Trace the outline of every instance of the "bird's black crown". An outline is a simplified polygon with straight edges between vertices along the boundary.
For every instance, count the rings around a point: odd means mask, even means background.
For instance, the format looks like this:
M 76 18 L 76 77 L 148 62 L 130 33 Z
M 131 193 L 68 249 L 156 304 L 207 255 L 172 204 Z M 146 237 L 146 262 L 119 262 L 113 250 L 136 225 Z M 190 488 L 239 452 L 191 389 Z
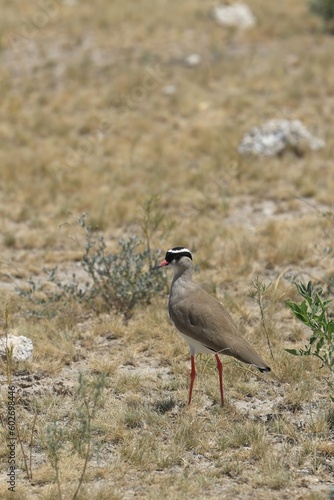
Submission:
M 192 261 L 192 255 L 190 251 L 185 247 L 178 246 L 168 250 L 165 257 L 165 260 L 170 263 L 174 260 L 180 260 L 183 256 L 190 258 Z

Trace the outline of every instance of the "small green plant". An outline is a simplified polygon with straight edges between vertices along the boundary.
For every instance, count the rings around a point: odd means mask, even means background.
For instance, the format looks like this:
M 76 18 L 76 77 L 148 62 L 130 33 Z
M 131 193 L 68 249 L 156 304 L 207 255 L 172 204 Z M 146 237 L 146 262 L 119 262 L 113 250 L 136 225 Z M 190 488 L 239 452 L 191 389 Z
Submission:
M 334 25 L 333 23 L 334 19 L 334 0 L 309 0 L 309 5 L 311 12 L 319 16 L 324 20 L 325 26 L 325 31 L 334 31 Z
M 38 415 L 36 410 L 33 417 L 33 419 L 30 434 L 30 439 L 28 447 L 29 447 L 29 454 L 27 454 L 24 448 L 22 439 L 21 438 L 20 430 L 18 426 L 16 426 L 17 437 L 19 442 L 23 458 L 24 466 L 27 476 L 27 478 L 31 483 L 33 478 L 32 465 L 32 455 L 34 440 L 35 431 L 36 427 L 37 417 Z M 29 462 L 28 460 L 29 457 Z
M 86 214 L 78 219 L 78 223 L 85 232 L 86 240 L 81 265 L 86 275 L 86 279 L 79 279 L 74 272 L 66 279 L 60 280 L 57 267 L 47 271 L 47 279 L 41 284 L 32 279 L 28 281 L 29 289 L 18 288 L 17 292 L 37 306 L 31 313 L 38 316 L 49 315 L 54 315 L 62 311 L 60 304 L 63 303 L 65 307 L 69 299 L 88 306 L 97 313 L 114 311 L 124 315 L 126 320 L 132 315 L 134 308 L 138 305 L 149 304 L 153 296 L 165 289 L 166 279 L 163 273 L 152 272 L 152 265 L 157 262 L 158 255 L 149 248 L 143 249 L 143 242 L 136 236 L 130 236 L 127 240 L 119 240 L 119 252 L 109 253 L 103 235 L 96 234 L 86 222 Z
M 159 232 L 159 239 L 162 240 L 166 239 L 175 224 L 174 221 L 168 221 L 166 222 L 164 213 L 160 207 L 160 197 L 157 195 L 153 195 L 146 199 L 141 207 L 139 221 L 143 236 L 144 241 L 149 257 L 152 255 L 151 246 L 152 248 L 152 239 L 155 233 Z M 151 266 L 154 264 L 151 260 Z
M 106 380 L 104 374 L 100 374 L 91 381 L 80 372 L 73 404 L 73 411 L 70 422 L 65 430 L 60 422 L 55 421 L 47 427 L 44 442 L 47 456 L 52 467 L 55 473 L 55 482 L 57 485 L 59 500 L 63 498 L 61 483 L 60 464 L 65 451 L 76 454 L 84 459 L 84 462 L 72 500 L 75 500 L 78 496 L 86 475 L 88 464 L 91 457 L 94 432 L 92 425 L 101 402 Z
M 6 366 L 7 382 L 8 386 L 11 385 L 13 369 L 13 345 L 8 346 L 8 342 L 9 320 L 9 314 L 8 307 L 6 304 L 4 315 L 4 334 L 6 341 L 5 353 L 6 359 Z
M 20 428 L 16 419 L 15 424 L 15 429 L 18 443 L 20 447 L 22 454 L 23 459 L 24 467 L 23 467 L 26 472 L 28 481 L 32 481 L 32 448 L 33 444 L 36 421 L 37 417 L 37 413 L 35 413 L 33 420 L 30 438 L 29 449 L 29 456 L 25 451 L 21 437 Z M 10 386 L 12 385 L 12 378 L 14 369 L 13 350 L 13 345 L 8 345 L 9 327 L 9 311 L 8 306 L 6 303 L 4 314 L 4 335 L 6 339 L 5 357 L 6 361 L 6 365 L 7 385 Z
M 104 374 L 101 374 L 91 382 L 80 373 L 79 378 L 79 383 L 76 395 L 77 407 L 76 413 L 78 425 L 78 431 L 76 435 L 74 434 L 72 441 L 74 449 L 76 450 L 78 454 L 84 457 L 84 463 L 78 483 L 78 485 L 73 497 L 73 500 L 77 498 L 85 477 L 88 464 L 91 455 L 92 437 L 92 423 L 96 415 L 105 385 L 106 382 Z
M 252 285 L 248 292 L 248 296 L 254 300 L 258 304 L 260 311 L 261 321 L 261 325 L 266 337 L 267 342 L 268 346 L 272 359 L 274 359 L 272 348 L 270 340 L 270 336 L 269 332 L 270 330 L 270 326 L 268 323 L 265 313 L 265 310 L 269 304 L 265 304 L 264 300 L 264 296 L 272 284 L 270 282 L 267 286 L 264 282 L 260 281 L 258 276 L 252 280 Z
M 151 240 L 152 236 L 157 230 L 161 224 L 164 218 L 164 214 L 159 208 L 159 196 L 152 196 L 145 200 L 141 208 L 141 213 L 139 221 L 143 234 L 146 244 L 146 248 L 149 253 L 151 250 Z
M 328 368 L 334 376 L 334 320 L 330 318 L 329 308 L 331 300 L 323 297 L 323 292 L 320 287 L 316 292 L 311 281 L 307 285 L 300 283 L 295 283 L 297 289 L 299 293 L 304 299 L 300 304 L 290 301 L 285 302 L 297 319 L 307 326 L 312 330 L 312 334 L 307 345 L 303 348 L 299 349 L 285 349 L 289 353 L 298 356 L 314 356 L 321 360 L 322 364 Z M 331 388 L 334 384 L 330 383 Z M 333 397 L 330 398 L 334 401 Z
M 60 452 L 64 446 L 64 432 L 61 426 L 55 422 L 46 428 L 46 450 L 48 459 L 51 465 L 55 472 L 55 481 L 57 485 L 59 499 L 61 500 L 63 497 L 61 489 L 60 468 Z

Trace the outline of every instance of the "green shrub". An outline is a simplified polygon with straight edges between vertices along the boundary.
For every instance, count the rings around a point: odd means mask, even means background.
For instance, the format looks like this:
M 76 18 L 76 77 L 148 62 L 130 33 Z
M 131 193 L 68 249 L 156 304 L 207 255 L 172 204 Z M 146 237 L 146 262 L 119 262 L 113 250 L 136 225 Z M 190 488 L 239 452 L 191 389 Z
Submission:
M 326 29 L 332 31 L 334 26 L 333 27 L 334 15 L 334 0 L 309 0 L 310 11 L 319 16 L 325 21 Z
M 299 283 L 295 283 L 299 293 L 304 299 L 300 304 L 290 301 L 286 301 L 286 304 L 291 310 L 297 319 L 310 328 L 312 332 L 307 345 L 303 348 L 299 349 L 286 349 L 288 353 L 298 356 L 314 356 L 321 360 L 322 364 L 328 368 L 334 376 L 334 320 L 332 319 L 328 310 L 332 300 L 322 297 L 323 292 L 320 287 L 316 292 L 311 282 L 306 285 Z M 329 385 L 332 387 L 333 383 L 329 381 Z
M 29 280 L 27 289 L 21 288 L 17 289 L 19 296 L 27 298 L 32 307 L 28 308 L 29 314 L 40 316 L 62 314 L 64 310 L 61 305 L 65 307 L 70 299 L 89 306 L 96 313 L 113 311 L 123 314 L 126 319 L 131 316 L 134 308 L 138 305 L 148 304 L 155 295 L 165 289 L 166 279 L 163 273 L 152 272 L 152 265 L 157 262 L 158 254 L 150 249 L 144 248 L 145 243 L 136 236 L 132 236 L 119 242 L 119 250 L 114 253 L 108 253 L 103 235 L 98 235 L 86 223 L 86 214 L 77 221 L 85 232 L 86 240 L 82 259 L 80 263 L 81 267 L 85 273 L 86 279 L 79 278 L 75 273 L 61 279 L 57 267 L 47 271 L 47 278 L 43 281 Z

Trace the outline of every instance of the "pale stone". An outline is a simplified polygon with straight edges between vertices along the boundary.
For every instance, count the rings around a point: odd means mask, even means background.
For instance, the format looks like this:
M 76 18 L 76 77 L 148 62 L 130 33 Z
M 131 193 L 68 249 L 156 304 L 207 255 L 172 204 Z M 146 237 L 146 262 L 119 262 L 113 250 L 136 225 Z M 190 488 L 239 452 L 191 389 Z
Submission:
M 194 53 L 189 55 L 188 55 L 185 60 L 186 64 L 189 66 L 195 66 L 201 63 L 202 59 L 200 55 L 201 54 Z
M 24 336 L 17 336 L 10 334 L 9 333 L 7 342 L 5 337 L 0 338 L 0 354 L 2 357 L 6 357 L 6 345 L 9 349 L 13 345 L 12 359 L 15 361 L 24 361 L 32 358 L 33 346 L 32 341 L 28 338 Z
M 177 90 L 177 87 L 174 85 L 170 84 L 165 86 L 161 89 L 161 92 L 166 95 L 172 95 L 176 94 Z
M 230 27 L 237 27 L 243 29 L 252 28 L 256 23 L 256 19 L 249 7 L 243 3 L 236 2 L 232 4 L 225 4 L 219 5 L 213 8 L 213 17 L 220 25 Z
M 297 154 L 303 154 L 307 148 L 315 151 L 325 146 L 325 141 L 312 135 L 302 123 L 298 120 L 276 119 L 272 119 L 259 126 L 254 127 L 247 133 L 246 133 L 238 147 L 238 152 L 243 155 L 252 154 L 256 155 L 271 156 L 278 155 L 289 149 Z

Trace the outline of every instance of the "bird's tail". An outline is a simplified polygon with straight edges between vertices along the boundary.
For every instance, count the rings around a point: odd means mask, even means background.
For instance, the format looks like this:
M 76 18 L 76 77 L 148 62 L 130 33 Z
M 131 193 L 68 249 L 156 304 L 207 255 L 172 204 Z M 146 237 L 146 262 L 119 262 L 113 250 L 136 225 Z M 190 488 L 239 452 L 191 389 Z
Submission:
M 257 367 L 261 373 L 268 372 L 272 371 L 270 370 L 272 369 L 268 366 L 264 367 L 258 367 L 257 365 Z

